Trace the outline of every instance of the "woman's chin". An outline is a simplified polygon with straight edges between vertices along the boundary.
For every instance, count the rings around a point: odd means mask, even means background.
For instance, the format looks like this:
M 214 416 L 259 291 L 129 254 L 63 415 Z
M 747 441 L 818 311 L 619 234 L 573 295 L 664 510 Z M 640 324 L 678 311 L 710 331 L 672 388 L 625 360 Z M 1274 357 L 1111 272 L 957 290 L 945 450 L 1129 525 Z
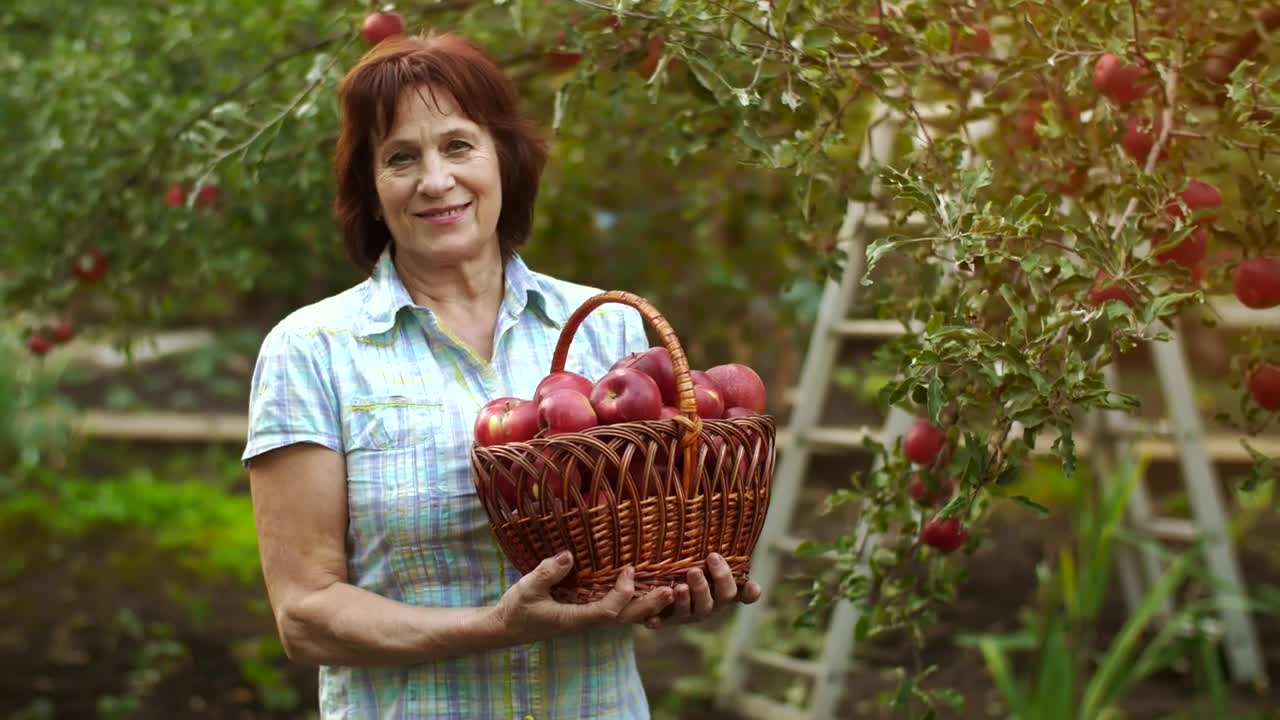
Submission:
M 446 265 L 500 256 L 496 234 L 490 240 L 481 240 L 469 233 L 436 233 L 428 237 L 416 236 L 407 243 L 397 243 L 398 252 L 405 251 L 409 254 L 433 265 Z

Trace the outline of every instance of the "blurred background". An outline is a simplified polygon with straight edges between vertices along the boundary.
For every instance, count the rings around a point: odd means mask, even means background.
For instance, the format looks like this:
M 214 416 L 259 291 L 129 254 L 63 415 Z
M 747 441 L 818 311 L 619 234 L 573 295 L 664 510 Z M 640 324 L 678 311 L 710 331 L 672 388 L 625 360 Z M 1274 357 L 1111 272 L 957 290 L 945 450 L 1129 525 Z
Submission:
M 241 464 L 250 373 L 263 335 L 290 311 L 361 281 L 344 260 L 332 217 L 336 81 L 368 46 L 357 30 L 371 5 L 333 0 L 184 0 L 180 2 L 9 0 L 0 11 L 0 127 L 3 131 L 0 273 L 0 645 L 0 715 L 15 720 L 58 718 L 313 718 L 316 673 L 284 659 L 262 585 L 246 476 Z M 770 409 L 784 424 L 820 297 L 843 202 L 838 188 L 804 187 L 786 174 L 746 162 L 734 129 L 714 124 L 704 89 L 686 68 L 664 64 L 654 84 L 662 36 L 638 19 L 612 26 L 592 3 L 451 0 L 400 7 L 412 28 L 434 25 L 462 31 L 489 46 L 519 84 L 529 112 L 550 130 L 553 154 L 541 189 L 534 236 L 522 254 L 534 269 L 572 281 L 641 294 L 667 315 L 696 366 L 742 361 L 758 369 L 771 389 Z M 848 718 L 898 717 L 899 668 L 924 659 L 941 667 L 929 680 L 956 689 L 955 717 L 1008 717 L 1007 693 L 982 639 L 1014 652 L 1015 668 L 1047 667 L 1027 632 L 1058 612 L 1089 631 L 1089 651 L 1102 656 L 1121 640 L 1127 617 L 1104 545 L 1117 541 L 1114 526 L 1097 517 L 1096 479 L 1087 467 L 1071 479 L 1049 458 L 1025 467 L 1017 490 L 1049 508 L 1045 519 L 1000 506 L 978 553 L 955 560 L 963 569 L 955 603 L 942 609 L 918 652 L 892 634 L 861 646 L 843 706 Z M 1280 672 L 1280 520 L 1272 483 L 1240 491 L 1250 457 L 1212 418 L 1240 403 L 1229 355 L 1243 328 L 1184 326 L 1202 412 L 1271 677 Z M 1191 622 L 1161 671 L 1124 689 L 1118 717 L 1274 716 L 1277 698 L 1266 688 L 1232 686 L 1219 673 L 1211 626 Z M 734 717 L 710 709 L 729 620 L 727 616 L 705 626 L 637 632 L 641 663 L 656 718 Z M 846 344 L 823 414 L 824 425 L 858 427 L 882 423 L 875 396 L 885 380 L 869 363 L 877 345 L 869 341 Z M 796 558 L 776 592 L 759 643 L 787 657 L 810 660 L 819 652 L 823 621 L 797 625 L 813 561 Z M 847 530 L 854 516 L 840 509 L 824 514 L 825 499 L 870 462 L 859 449 L 829 447 L 812 461 L 797 517 L 815 538 Z M 1165 515 L 1190 515 L 1174 443 L 1143 443 L 1136 463 Z M 1143 415 L 1162 417 L 1164 402 L 1144 348 L 1120 362 L 1121 383 L 1144 400 Z M 774 675 L 752 681 L 782 701 L 803 702 L 809 685 Z M 609 55 L 582 59 L 575 42 L 608 33 Z M 1046 695 L 1043 707 L 1067 708 L 1070 698 Z M 814 221 L 797 210 L 801 196 L 815 208 Z

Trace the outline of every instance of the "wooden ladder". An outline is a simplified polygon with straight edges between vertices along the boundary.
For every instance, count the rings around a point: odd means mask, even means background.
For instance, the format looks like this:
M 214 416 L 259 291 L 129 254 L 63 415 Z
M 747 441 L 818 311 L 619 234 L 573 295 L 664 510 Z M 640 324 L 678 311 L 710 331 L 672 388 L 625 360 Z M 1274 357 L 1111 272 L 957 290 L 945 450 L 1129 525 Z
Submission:
M 871 434 L 890 447 L 913 425 L 916 416 L 893 407 L 881 428 L 820 427 L 819 423 L 841 343 L 853 339 L 886 339 L 905 331 L 899 321 L 849 318 L 865 267 L 866 236 L 884 229 L 889 220 L 868 204 L 850 201 L 836 241 L 850 250 L 841 278 L 826 282 L 794 396 L 791 416 L 777 438 L 781 455 L 775 475 L 771 506 L 752 560 L 752 576 L 765 591 L 762 601 L 736 609 L 721 664 L 716 704 L 753 720 L 824 720 L 835 717 L 852 658 L 858 611 L 850 600 L 836 600 L 818 659 L 800 659 L 758 648 L 754 642 L 780 578 L 781 562 L 796 551 L 802 541 L 791 524 L 812 453 L 821 448 L 860 449 L 863 439 Z M 1164 394 L 1172 414 L 1167 424 L 1172 430 L 1196 522 L 1154 517 L 1143 483 L 1133 493 L 1127 521 L 1135 528 L 1159 539 L 1195 537 L 1206 541 L 1210 571 L 1219 578 L 1216 601 L 1232 676 L 1237 680 L 1260 679 L 1264 666 L 1252 620 L 1239 601 L 1243 586 L 1198 413 L 1191 400 L 1191 379 L 1176 332 L 1170 341 L 1151 344 Z M 753 666 L 813 679 L 806 707 L 785 704 L 749 690 L 746 682 Z M 1138 563 L 1119 558 L 1119 572 L 1130 611 L 1159 574 L 1153 554 L 1147 551 Z M 897 126 L 884 118 L 872 126 L 861 161 L 887 156 Z M 1110 411 L 1102 421 L 1114 424 L 1130 420 L 1118 411 Z M 1088 443 L 1077 442 L 1078 452 L 1088 454 Z M 1051 454 L 1046 447 L 1037 447 L 1036 454 Z M 868 531 L 860 526 L 858 540 Z

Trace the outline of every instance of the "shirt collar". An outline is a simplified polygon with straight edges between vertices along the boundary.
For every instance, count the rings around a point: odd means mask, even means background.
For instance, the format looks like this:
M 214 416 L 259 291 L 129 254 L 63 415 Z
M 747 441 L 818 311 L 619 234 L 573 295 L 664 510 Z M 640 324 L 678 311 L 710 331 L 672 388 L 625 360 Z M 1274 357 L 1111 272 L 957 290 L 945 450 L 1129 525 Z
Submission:
M 416 307 L 408 291 L 397 272 L 388 246 L 381 254 L 370 277 L 364 285 L 362 309 L 356 333 L 365 337 L 383 333 L 393 328 L 399 311 L 405 307 Z M 569 318 L 563 305 L 545 291 L 536 274 L 531 271 L 519 255 L 513 255 L 504 268 L 505 289 L 501 312 L 517 319 L 526 309 L 536 312 L 543 321 L 559 329 Z

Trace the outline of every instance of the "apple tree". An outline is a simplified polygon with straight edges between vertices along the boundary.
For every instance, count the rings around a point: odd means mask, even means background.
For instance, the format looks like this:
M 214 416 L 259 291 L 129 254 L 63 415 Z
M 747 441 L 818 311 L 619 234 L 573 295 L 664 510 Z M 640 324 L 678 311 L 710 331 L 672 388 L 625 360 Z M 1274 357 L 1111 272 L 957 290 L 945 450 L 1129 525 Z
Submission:
M 1280 161 L 1280 49 L 1263 39 L 1280 24 L 1280 11 L 1261 1 L 1201 0 L 1059 3 L 1042 0 L 418 0 L 394 5 L 317 0 L 264 4 L 207 0 L 158 4 L 16 0 L 0 11 L 1 61 L 13 83 L 0 116 L 17 149 L 0 160 L 11 191 L 0 197 L 13 239 L 0 247 L 0 299 L 16 314 L 36 355 L 80 330 L 70 317 L 118 328 L 285 309 L 356 281 L 342 260 L 331 218 L 335 83 L 369 45 L 398 30 L 432 26 L 461 31 L 493 49 L 555 136 L 531 256 L 602 286 L 628 288 L 654 299 L 690 342 L 731 343 L 743 317 L 782 325 L 811 311 L 817 281 L 849 260 L 836 240 L 849 200 L 868 201 L 894 220 L 895 229 L 866 248 L 866 295 L 876 314 L 921 328 L 884 345 L 876 361 L 890 378 L 879 399 L 921 417 L 906 444 L 880 448 L 886 462 L 832 502 L 856 501 L 884 541 L 868 549 L 847 538 L 837 550 L 874 559 L 867 570 L 852 570 L 830 589 L 867 607 L 875 628 L 919 628 L 949 591 L 947 555 L 981 542 L 981 520 L 1040 443 L 1049 443 L 1067 474 L 1074 473 L 1076 425 L 1092 410 L 1137 410 L 1136 397 L 1109 389 L 1102 374 L 1121 354 L 1178 326 L 1205 321 L 1207 294 L 1230 294 L 1257 311 L 1280 305 Z M 1241 401 L 1222 422 L 1252 435 L 1273 427 L 1280 402 L 1280 339 L 1252 331 L 1241 338 L 1231 367 Z M 891 156 L 860 164 L 860 149 L 884 109 L 903 128 Z M 1275 477 L 1277 460 L 1256 454 L 1250 485 Z M 976 137 L 970 129 L 984 122 L 995 131 Z

